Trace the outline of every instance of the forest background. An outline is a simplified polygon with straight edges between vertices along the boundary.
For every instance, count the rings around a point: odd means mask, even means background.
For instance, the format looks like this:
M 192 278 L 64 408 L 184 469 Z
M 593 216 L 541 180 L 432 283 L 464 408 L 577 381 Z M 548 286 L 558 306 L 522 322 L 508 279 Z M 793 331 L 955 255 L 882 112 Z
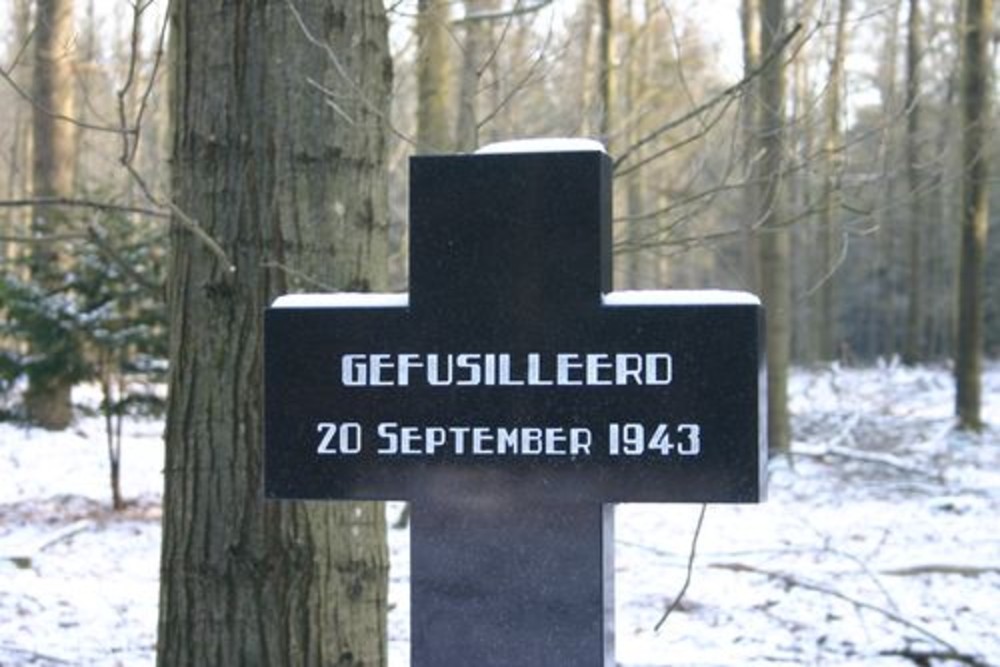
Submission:
M 210 505 L 175 503 L 196 515 L 172 515 L 170 498 L 214 487 L 194 442 L 225 442 L 217 457 L 242 472 L 219 496 L 245 498 L 259 466 L 259 395 L 245 381 L 259 371 L 259 312 L 275 292 L 406 288 L 406 158 L 413 153 L 468 151 L 494 140 L 539 136 L 591 136 L 604 142 L 614 161 L 616 289 L 733 287 L 759 292 L 768 308 L 769 442 L 778 453 L 788 446 L 787 365 L 883 359 L 954 364 L 958 422 L 979 429 L 982 357 L 1000 352 L 1000 239 L 988 233 L 991 190 L 987 167 L 998 148 L 991 126 L 996 50 L 992 1 L 747 0 L 707 10 L 664 0 L 321 2 L 232 3 L 216 11 L 194 2 L 6 1 L 0 93 L 0 380 L 5 416 L 59 430 L 73 422 L 72 386 L 90 380 L 101 387 L 113 481 L 120 439 L 114 425 L 127 413 L 163 408 L 159 388 L 169 373 L 164 553 L 193 536 L 170 531 L 211 516 Z M 282 553 L 313 515 L 278 517 L 250 502 L 225 524 L 241 526 L 235 544 L 262 535 L 266 554 Z M 334 533 L 349 520 L 332 512 L 319 522 Z M 327 236 L 298 222 L 331 220 Z M 164 610 L 175 603 L 166 576 Z M 266 147 L 291 147 L 268 161 Z M 235 397 L 218 396 L 225 386 L 240 386 Z M 738 26 L 719 39 L 716 25 Z M 179 630 L 174 645 L 192 643 Z
M 959 330 L 958 283 L 963 203 L 962 178 L 970 164 L 963 151 L 963 2 L 802 0 L 789 4 L 770 54 L 761 52 L 758 0 L 694 5 L 647 0 L 575 2 L 462 2 L 389 3 L 387 7 L 394 74 L 388 132 L 389 213 L 389 291 L 406 290 L 406 159 L 415 152 L 467 151 L 499 139 L 540 136 L 592 136 L 604 142 L 615 161 L 615 288 L 628 289 L 724 287 L 768 292 L 767 277 L 785 273 L 789 351 L 796 362 L 838 359 L 861 362 L 898 355 L 908 362 L 952 359 Z M 100 353 L 128 336 L 142 348 L 165 329 L 157 311 L 165 268 L 167 220 L 176 207 L 169 194 L 170 130 L 164 3 L 76 1 L 71 23 L 55 39 L 52 98 L 42 101 L 35 92 L 37 18 L 30 0 L 5 2 L 0 175 L 1 257 L 7 317 L 3 387 L 18 373 L 48 374 L 39 364 L 56 365 L 67 380 L 100 373 Z M 1000 239 L 985 236 L 982 348 L 994 357 L 1000 345 Z M 765 74 L 782 66 L 780 163 L 766 163 L 760 109 L 772 108 Z M 77 350 L 49 350 L 47 362 L 14 353 L 15 345 L 44 337 L 61 316 L 62 343 L 84 337 Z M 33 149 L 33 118 L 49 115 L 54 153 L 41 157 Z M 761 266 L 760 239 L 784 243 L 779 270 Z M 122 328 L 113 344 L 101 318 L 125 318 L 148 326 Z M 292 289 L 322 289 L 317 279 L 288 269 Z M 977 152 L 987 163 L 997 149 L 994 135 L 984 129 Z M 311 80 L 315 103 L 338 107 L 318 81 Z M 766 192 L 774 166 L 781 186 L 773 203 Z M 8 304 L 30 301 L 39 306 L 26 314 Z M 46 264 L 74 281 L 44 275 Z M 995 60 L 995 40 L 989 38 L 988 66 Z M 305 25 L 297 38 L 316 40 Z M 62 13 L 74 3 L 51 3 Z

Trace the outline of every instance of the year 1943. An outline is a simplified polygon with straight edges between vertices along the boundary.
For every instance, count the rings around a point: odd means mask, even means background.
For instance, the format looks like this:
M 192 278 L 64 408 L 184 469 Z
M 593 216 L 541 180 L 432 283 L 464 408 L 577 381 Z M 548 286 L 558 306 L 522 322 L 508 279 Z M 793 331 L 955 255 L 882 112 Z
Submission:
M 676 454 L 682 456 L 698 456 L 701 451 L 701 428 L 698 424 L 685 423 L 673 425 L 662 423 L 654 425 L 646 425 L 639 423 L 621 423 L 611 422 L 608 429 L 609 456 L 641 456 L 646 453 L 658 453 L 662 455 Z

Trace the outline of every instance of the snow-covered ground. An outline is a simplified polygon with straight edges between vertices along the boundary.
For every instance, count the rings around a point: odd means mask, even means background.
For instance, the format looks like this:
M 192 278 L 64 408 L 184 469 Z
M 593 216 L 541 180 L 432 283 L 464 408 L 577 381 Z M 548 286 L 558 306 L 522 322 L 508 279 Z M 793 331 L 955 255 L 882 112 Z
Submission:
M 616 634 L 618 662 L 627 666 L 780 664 L 893 666 L 1000 665 L 1000 438 L 1000 363 L 988 365 L 984 386 L 986 430 L 976 437 L 952 430 L 952 380 L 945 369 L 884 366 L 860 370 L 830 367 L 794 373 L 792 387 L 795 440 L 793 457 L 771 462 L 770 501 L 760 506 L 709 506 L 705 515 L 685 595 L 658 630 L 654 629 L 685 582 L 700 506 L 619 505 L 616 520 Z M 148 665 L 154 662 L 163 424 L 145 419 L 126 424 L 122 483 L 131 507 L 121 514 L 110 513 L 103 426 L 99 418 L 81 418 L 75 429 L 58 435 L 0 423 L 0 665 Z M 392 561 L 390 643 L 393 666 L 408 662 L 407 532 L 390 530 Z M 393 520 L 401 508 L 391 504 L 387 510 Z

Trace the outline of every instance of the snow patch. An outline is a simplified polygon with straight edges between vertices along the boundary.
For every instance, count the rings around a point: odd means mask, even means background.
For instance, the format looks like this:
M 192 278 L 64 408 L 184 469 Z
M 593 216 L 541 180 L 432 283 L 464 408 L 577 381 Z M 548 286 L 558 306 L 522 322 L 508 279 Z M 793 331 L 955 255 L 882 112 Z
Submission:
M 492 143 L 478 149 L 475 154 L 509 154 L 532 153 L 577 152 L 598 152 L 607 153 L 604 145 L 594 139 L 578 138 L 532 138 L 528 139 L 512 140 Z
M 342 292 L 340 293 L 291 294 L 279 297 L 271 303 L 272 308 L 388 308 L 409 307 L 409 293 L 362 293 Z
M 1000 635 L 996 631 L 996 605 L 1000 595 L 1000 545 L 995 532 L 1000 511 L 1000 363 L 992 361 L 983 370 L 985 430 L 980 434 L 962 434 L 952 427 L 953 384 L 948 368 L 889 365 L 858 369 L 835 365 L 793 370 L 790 383 L 794 441 L 792 462 L 784 456 L 771 461 L 768 503 L 744 506 L 714 505 L 707 509 L 686 596 L 658 631 L 653 628 L 684 583 L 699 506 L 634 504 L 615 507 L 615 604 L 616 662 L 623 667 L 793 664 L 870 667 L 914 667 L 910 655 L 943 651 L 937 637 L 987 665 L 1000 661 Z M 162 421 L 132 418 L 124 423 L 123 482 L 127 501 L 141 501 L 120 516 L 109 512 L 103 422 L 99 416 L 81 416 L 69 432 L 52 433 L 0 423 L 0 665 L 15 667 L 56 664 L 154 666 L 155 660 L 160 533 L 159 512 L 163 462 Z M 389 666 L 409 665 L 409 533 L 394 528 L 389 531 Z M 404 305 L 403 295 L 360 295 L 361 302 Z M 83 390 L 73 395 L 96 406 L 100 392 Z M 387 503 L 387 520 L 392 524 L 403 509 L 400 503 Z M 647 304 L 650 293 L 610 298 Z M 319 301 L 343 295 L 313 295 Z
M 602 303 L 606 306 L 642 306 L 649 305 L 672 306 L 708 305 L 760 305 L 760 300 L 757 296 L 748 292 L 725 290 L 624 290 L 607 293 L 602 296 Z

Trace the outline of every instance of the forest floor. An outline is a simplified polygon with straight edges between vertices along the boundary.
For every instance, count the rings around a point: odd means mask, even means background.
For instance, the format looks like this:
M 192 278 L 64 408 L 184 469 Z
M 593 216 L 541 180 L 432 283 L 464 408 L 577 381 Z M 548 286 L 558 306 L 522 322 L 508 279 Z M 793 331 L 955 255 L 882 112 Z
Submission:
M 708 506 L 692 560 L 691 550 L 701 510 L 700 506 L 622 505 L 616 509 L 616 643 L 618 664 L 634 667 L 658 665 L 751 665 L 756 664 L 893 666 L 1000 665 L 1000 366 L 990 363 L 984 378 L 986 430 L 975 436 L 953 429 L 951 376 L 945 367 L 907 368 L 892 364 L 862 369 L 833 366 L 795 371 L 792 382 L 794 443 L 792 456 L 771 462 L 768 502 L 755 506 Z M 124 424 L 123 483 L 128 509 L 110 512 L 103 421 L 85 416 L 70 431 L 56 434 L 0 423 L 0 665 L 151 665 L 154 661 L 157 610 L 162 473 L 162 422 L 145 418 Z M 390 666 L 408 665 L 408 532 L 392 529 L 389 536 L 391 553 Z M 655 628 L 688 579 L 686 593 L 659 628 Z M 392 503 L 386 508 L 392 523 L 402 506 Z

